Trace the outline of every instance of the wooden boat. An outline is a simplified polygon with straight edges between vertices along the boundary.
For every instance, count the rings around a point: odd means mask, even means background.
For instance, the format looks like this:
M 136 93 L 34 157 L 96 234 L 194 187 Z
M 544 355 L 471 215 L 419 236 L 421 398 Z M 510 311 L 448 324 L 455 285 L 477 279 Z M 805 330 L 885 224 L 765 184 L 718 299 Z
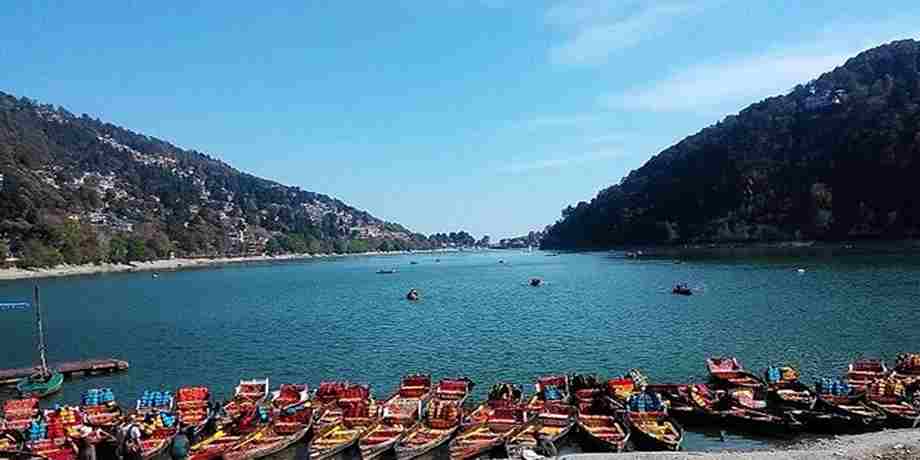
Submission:
M 309 448 L 310 460 L 320 460 L 329 458 L 356 446 L 360 438 L 376 421 L 366 401 L 343 402 L 340 400 L 338 404 L 343 408 L 342 420 L 338 423 L 324 428 L 312 439 Z
M 679 450 L 683 437 L 683 428 L 668 415 L 666 408 L 657 394 L 646 391 L 641 393 L 637 393 L 631 396 L 627 404 L 625 420 L 629 427 L 634 445 L 641 450 L 669 450 L 674 451 Z
M 887 426 L 894 428 L 911 428 L 920 425 L 920 411 L 905 400 L 905 386 L 900 379 L 893 377 L 888 379 L 875 381 L 868 386 L 866 394 L 869 406 L 885 414 Z
M 256 460 L 279 452 L 302 440 L 312 428 L 313 420 L 313 411 L 308 402 L 303 402 L 304 406 L 295 407 L 290 405 L 276 413 L 271 423 L 246 440 L 230 447 L 222 456 L 222 460 Z
M 85 421 L 89 426 L 106 429 L 110 430 L 120 423 L 122 418 L 122 410 L 115 400 L 112 390 L 107 388 L 87 389 L 82 398 L 82 410 L 85 415 Z
M 735 406 L 723 411 L 720 413 L 727 427 L 733 430 L 743 431 L 768 436 L 787 436 L 795 434 L 801 431 L 803 426 L 802 423 L 790 415 L 778 416 L 762 411 L 739 406 Z
M 735 357 L 714 357 L 707 359 L 707 365 L 711 378 L 718 383 L 730 387 L 761 387 L 765 384 L 754 374 L 745 370 Z
M 885 415 L 862 402 L 866 393 L 854 392 L 853 388 L 847 383 L 825 378 L 819 381 L 817 387 L 817 399 L 816 408 L 839 413 L 848 416 L 865 429 L 872 429 L 880 427 L 885 421 Z M 856 426 L 853 431 L 858 431 Z
M 892 374 L 906 385 L 913 384 L 920 379 L 920 353 L 902 353 L 897 356 L 895 366 Z
M 176 394 L 176 412 L 181 426 L 186 426 L 191 427 L 196 435 L 200 435 L 212 415 L 209 410 L 210 392 L 207 387 L 181 387 Z
M 648 379 L 637 369 L 631 369 L 626 375 L 619 377 L 609 379 L 606 383 L 606 391 L 608 396 L 622 403 L 624 403 L 635 393 L 648 386 Z
M 281 384 L 279 389 L 271 392 L 271 401 L 272 407 L 276 410 L 282 411 L 289 408 L 294 408 L 307 403 L 310 399 L 309 387 L 305 384 Z
M 521 388 L 514 384 L 505 382 L 501 382 L 496 384 L 491 388 L 486 401 L 477 406 L 469 415 L 464 422 L 466 424 L 479 424 L 487 422 L 496 408 L 504 408 L 510 405 L 515 406 L 521 403 L 523 395 Z
M 576 425 L 579 429 L 592 443 L 596 447 L 603 451 L 622 452 L 625 448 L 630 436 L 627 426 L 620 422 L 616 416 L 606 410 L 592 410 L 590 406 L 578 409 Z
M 803 430 L 811 433 L 834 434 L 842 434 L 859 433 L 865 431 L 865 425 L 858 419 L 850 416 L 835 412 L 830 412 L 822 410 L 805 410 L 795 409 L 784 412 L 803 424 Z
M 356 405 L 367 405 L 369 413 L 374 414 L 378 411 L 376 402 L 371 395 L 370 386 L 344 382 L 322 382 L 317 393 L 316 405 L 319 412 L 315 425 L 315 431 L 323 432 L 325 428 L 339 424 L 343 421 L 345 410 Z
M 672 290 L 672 294 L 688 296 L 692 295 L 692 291 L 687 285 L 683 284 L 679 284 L 674 286 Z
M 459 433 L 450 444 L 450 460 L 470 460 L 504 447 L 506 441 L 524 428 L 527 421 L 526 415 L 520 406 L 508 400 L 497 400 L 492 406 L 486 421 L 469 426 Z
M 596 398 L 600 396 L 604 393 L 604 387 L 595 375 L 587 374 L 574 374 L 569 381 L 570 385 L 571 393 L 574 397 L 574 403 L 579 404 L 590 403 Z
M 48 460 L 76 460 L 78 456 L 78 450 L 72 441 L 68 440 L 60 441 L 49 439 L 40 439 L 42 440 L 26 441 L 26 449 L 33 454 Z
M 537 378 L 535 385 L 535 391 L 527 405 L 528 410 L 533 411 L 539 411 L 547 402 L 555 404 L 558 403 L 566 404 L 570 403 L 570 388 L 568 375 L 550 375 Z
M 369 460 L 379 457 L 392 449 L 418 424 L 422 413 L 421 409 L 430 399 L 433 392 L 430 375 L 414 374 L 403 377 L 399 388 L 392 396 L 382 403 L 382 416 L 380 420 L 366 431 L 359 441 L 362 460 Z
M 237 419 L 244 414 L 251 412 L 255 406 L 259 405 L 267 399 L 269 395 L 269 378 L 263 379 L 241 380 L 239 384 L 235 387 L 234 396 L 224 407 L 225 413 L 233 420 Z
M 646 391 L 656 393 L 660 396 L 662 400 L 667 402 L 669 415 L 683 424 L 706 424 L 713 421 L 711 415 L 697 408 L 690 400 L 690 385 L 686 384 L 651 384 L 646 387 Z
M 575 425 L 575 410 L 573 406 L 557 403 L 546 404 L 539 410 L 533 423 L 528 424 L 516 434 L 510 437 L 506 443 L 506 447 L 509 457 L 519 459 L 525 457 L 527 452 L 536 453 L 540 441 L 551 444 L 555 450 L 557 442 L 569 434 Z
M 767 401 L 766 389 L 763 387 L 740 387 L 727 390 L 727 394 L 734 405 L 745 408 L 759 411 L 766 410 L 768 404 Z
M 768 386 L 767 399 L 769 406 L 779 412 L 790 409 L 797 410 L 811 410 L 816 401 L 816 397 L 809 387 L 800 381 L 798 371 L 788 366 L 783 367 L 771 366 L 764 371 L 764 378 Z
M 19 381 L 16 386 L 17 390 L 22 397 L 27 398 L 31 397 L 38 398 L 43 398 L 60 391 L 64 380 L 63 374 L 49 367 L 47 363 L 45 338 L 41 305 L 39 301 L 39 289 L 36 284 L 33 291 L 33 307 L 36 313 L 36 333 L 38 337 L 38 352 L 40 360 L 39 371 Z
M 427 419 L 408 431 L 403 439 L 397 443 L 395 448 L 397 460 L 409 460 L 425 454 L 445 444 L 459 429 L 462 416 L 462 407 L 471 392 L 473 385 L 468 378 L 457 378 L 455 379 L 443 379 L 438 383 L 433 397 L 428 406 L 426 414 Z
M 179 424 L 179 418 L 174 412 L 174 400 L 170 392 L 152 391 L 145 391 L 136 403 L 134 412 L 130 417 L 133 422 L 142 424 L 141 455 L 143 460 L 149 460 L 163 457 L 178 432 Z
M 210 460 L 220 458 L 222 454 L 241 442 L 245 441 L 257 433 L 251 433 L 244 436 L 231 434 L 223 430 L 218 430 L 217 432 L 203 440 L 190 446 L 188 460 Z
M 23 431 L 26 430 L 33 419 L 39 415 L 39 400 L 36 398 L 24 398 L 22 399 L 13 399 L 5 401 L 3 405 L 3 416 L 2 425 L 5 430 Z
M 849 364 L 846 376 L 847 383 L 857 391 L 860 392 L 865 391 L 866 387 L 875 380 L 887 377 L 888 370 L 884 362 L 879 359 L 859 359 Z

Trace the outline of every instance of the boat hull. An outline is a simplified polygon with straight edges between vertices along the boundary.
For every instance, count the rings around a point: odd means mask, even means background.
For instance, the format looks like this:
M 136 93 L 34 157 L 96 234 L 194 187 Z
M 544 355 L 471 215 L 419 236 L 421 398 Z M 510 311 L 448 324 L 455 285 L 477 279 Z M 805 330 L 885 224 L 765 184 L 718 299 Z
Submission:
M 19 381 L 16 386 L 18 391 L 22 397 L 44 398 L 60 391 L 63 383 L 64 377 L 60 372 L 52 371 L 51 376 L 46 382 L 34 382 L 30 376 Z
M 673 420 L 668 417 L 658 419 L 662 423 L 667 423 L 671 425 L 678 434 L 676 439 L 666 439 L 656 436 L 647 430 L 646 426 L 637 422 L 636 418 L 627 415 L 626 419 L 629 426 L 630 434 L 630 438 L 633 444 L 638 450 L 649 451 L 675 451 L 679 450 L 683 439 L 683 429 Z
M 273 442 L 264 444 L 252 449 L 241 451 L 231 451 L 223 454 L 223 460 L 251 460 L 260 459 L 284 450 L 302 440 L 303 440 L 312 427 L 308 426 L 291 435 L 283 437 Z
M 399 442 L 395 447 L 396 456 L 397 460 L 410 460 L 419 457 L 442 447 L 447 444 L 459 429 L 459 425 L 442 433 L 436 438 L 424 444 L 412 447 L 408 446 L 404 446 Z

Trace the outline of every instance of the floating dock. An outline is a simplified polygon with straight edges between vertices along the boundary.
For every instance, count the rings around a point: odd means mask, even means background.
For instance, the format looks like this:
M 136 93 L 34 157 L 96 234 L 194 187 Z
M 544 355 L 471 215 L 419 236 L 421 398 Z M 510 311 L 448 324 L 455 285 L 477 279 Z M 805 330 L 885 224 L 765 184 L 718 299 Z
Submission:
M 93 359 L 49 364 L 49 367 L 62 373 L 67 379 L 77 375 L 88 376 L 86 375 L 108 374 L 129 369 L 128 361 L 111 358 L 106 358 L 102 359 Z M 11 369 L 0 369 L 0 385 L 9 385 L 14 384 L 19 380 L 35 373 L 39 372 L 39 366 Z

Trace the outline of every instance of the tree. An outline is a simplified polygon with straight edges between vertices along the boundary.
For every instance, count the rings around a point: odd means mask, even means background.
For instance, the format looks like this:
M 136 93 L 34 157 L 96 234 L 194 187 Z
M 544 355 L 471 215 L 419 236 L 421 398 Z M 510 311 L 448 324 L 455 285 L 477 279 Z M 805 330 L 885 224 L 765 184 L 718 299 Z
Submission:
M 53 267 L 62 263 L 63 259 L 57 249 L 47 245 L 39 239 L 31 239 L 26 241 L 23 247 L 23 254 L 20 263 L 21 266 L 29 268 L 32 267 Z

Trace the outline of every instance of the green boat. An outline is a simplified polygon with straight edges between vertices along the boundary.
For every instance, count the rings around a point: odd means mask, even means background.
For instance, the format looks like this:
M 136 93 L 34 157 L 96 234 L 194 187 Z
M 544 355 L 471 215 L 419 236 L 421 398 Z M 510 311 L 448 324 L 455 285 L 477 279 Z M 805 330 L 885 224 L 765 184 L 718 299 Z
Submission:
M 64 378 L 63 374 L 48 367 L 46 356 L 46 348 L 38 286 L 34 286 L 33 302 L 33 306 L 36 312 L 36 319 L 40 360 L 40 368 L 37 372 L 21 380 L 17 384 L 17 389 L 23 397 L 31 397 L 42 398 L 50 395 L 60 390 L 62 386 Z

